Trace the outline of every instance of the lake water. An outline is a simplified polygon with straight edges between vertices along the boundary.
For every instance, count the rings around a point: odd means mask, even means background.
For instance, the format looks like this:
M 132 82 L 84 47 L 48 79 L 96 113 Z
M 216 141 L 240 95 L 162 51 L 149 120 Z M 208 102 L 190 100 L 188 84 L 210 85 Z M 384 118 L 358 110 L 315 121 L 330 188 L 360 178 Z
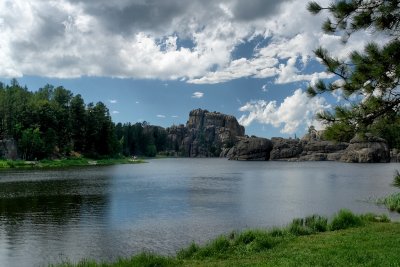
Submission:
M 385 213 L 398 220 L 398 214 L 388 213 L 385 208 L 375 205 L 371 199 L 384 196 L 397 191 L 391 184 L 395 170 L 400 168 L 400 164 L 349 164 L 334 162 L 240 162 L 221 159 L 163 159 L 151 160 L 145 164 L 79 168 L 66 170 L 32 171 L 14 171 L 0 172 L 0 266 L 41 266 L 66 260 L 76 261 L 86 258 L 108 261 L 127 256 L 143 251 L 151 251 L 163 254 L 172 254 L 193 241 L 203 243 L 217 235 L 235 230 L 286 225 L 295 217 L 302 217 L 316 213 L 330 217 L 341 208 L 347 208 L 358 213 L 370 212 Z

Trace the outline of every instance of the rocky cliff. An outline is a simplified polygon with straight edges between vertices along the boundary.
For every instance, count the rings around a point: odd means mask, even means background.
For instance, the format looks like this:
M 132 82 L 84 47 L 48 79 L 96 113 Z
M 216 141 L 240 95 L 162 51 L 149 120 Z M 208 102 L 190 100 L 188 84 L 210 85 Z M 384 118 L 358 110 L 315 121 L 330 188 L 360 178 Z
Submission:
M 214 157 L 219 156 L 222 151 L 233 146 L 237 142 L 239 137 L 243 137 L 245 132 L 244 127 L 239 124 L 234 116 L 227 115 L 217 112 L 210 112 L 206 110 L 198 109 L 190 111 L 189 118 L 186 125 L 173 126 L 166 129 L 167 133 L 167 146 L 169 151 L 181 156 L 194 157 Z
M 369 135 L 355 137 L 349 143 L 324 140 L 322 132 L 313 130 L 300 139 L 288 139 L 277 137 L 270 139 L 245 136 L 245 132 L 244 127 L 239 124 L 235 117 L 215 112 L 210 112 L 206 110 L 197 109 L 191 111 L 186 125 L 173 126 L 166 129 L 167 135 L 167 141 L 168 155 L 176 155 L 190 157 L 226 157 L 233 160 L 276 160 L 299 161 L 324 161 L 361 162 L 389 162 L 391 155 L 387 144 L 385 140 Z M 396 150 L 392 154 L 394 158 L 400 157 Z

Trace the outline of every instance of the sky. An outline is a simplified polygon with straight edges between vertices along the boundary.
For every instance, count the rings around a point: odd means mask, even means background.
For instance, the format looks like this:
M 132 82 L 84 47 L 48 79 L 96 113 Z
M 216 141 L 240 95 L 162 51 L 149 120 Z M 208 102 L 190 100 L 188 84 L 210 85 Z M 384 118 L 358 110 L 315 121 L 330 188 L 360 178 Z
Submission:
M 175 124 L 186 124 L 190 110 L 200 108 L 234 115 L 246 129 L 246 134 L 267 137 L 278 136 L 291 137 L 304 135 L 311 124 L 320 129 L 324 127 L 315 118 L 315 113 L 330 109 L 342 101 L 341 95 L 322 95 L 312 98 L 306 97 L 306 88 L 320 79 L 336 79 L 326 72 L 312 51 L 321 46 L 328 49 L 331 54 L 339 58 L 346 58 L 352 50 L 361 50 L 366 43 L 380 38 L 377 33 L 365 31 L 353 34 L 345 45 L 341 40 L 341 35 L 325 35 L 320 27 L 329 14 L 311 15 L 306 9 L 307 1 L 299 0 L 142 0 L 52 0 L 0 0 L 0 81 L 7 84 L 13 78 L 34 91 L 48 84 L 63 86 L 76 94 L 81 94 L 86 103 L 102 101 L 107 105 L 114 122 L 147 122 L 165 127 Z M 327 6 L 331 1 L 319 0 L 321 6 Z

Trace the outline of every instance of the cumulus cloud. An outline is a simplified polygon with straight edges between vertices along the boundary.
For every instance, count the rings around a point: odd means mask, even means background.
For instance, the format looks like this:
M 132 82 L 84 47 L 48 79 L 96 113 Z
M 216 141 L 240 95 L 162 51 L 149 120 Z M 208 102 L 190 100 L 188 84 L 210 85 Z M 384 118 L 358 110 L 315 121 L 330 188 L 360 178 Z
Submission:
M 114 104 L 116 104 L 118 101 L 114 99 L 110 99 L 109 102 L 109 103 Z
M 155 116 L 158 118 L 166 118 L 166 116 L 164 115 L 159 114 Z
M 330 108 L 330 106 L 323 97 L 319 97 L 309 98 L 306 93 L 299 89 L 297 89 L 292 96 L 288 96 L 279 106 L 276 101 L 270 101 L 260 100 L 247 103 L 238 110 L 248 113 L 247 115 L 242 115 L 238 122 L 245 126 L 247 126 L 254 122 L 258 122 L 264 124 L 269 124 L 275 127 L 283 127 L 281 133 L 292 134 L 299 130 L 302 131 L 312 124 L 318 128 L 322 128 L 322 126 L 319 122 L 315 120 L 315 114 L 323 110 Z
M 86 76 L 97 76 L 173 80 L 178 80 L 198 84 L 208 84 L 219 83 L 245 77 L 262 78 L 275 77 L 276 83 L 289 83 L 295 81 L 310 81 L 317 78 L 326 77 L 324 73 L 311 73 L 299 74 L 296 62 L 307 64 L 315 59 L 312 50 L 321 45 L 339 56 L 346 56 L 353 48 L 362 48 L 364 44 L 376 37 L 376 33 L 356 33 L 344 48 L 338 36 L 324 35 L 320 29 L 324 16 L 312 16 L 306 9 L 306 2 L 299 0 L 271 1 L 259 0 L 201 0 L 185 1 L 175 0 L 153 1 L 135 0 L 95 1 L 73 0 L 47 1 L 37 0 L 5 0 L 0 2 L 0 77 L 18 77 L 24 75 L 34 75 L 50 77 L 66 78 Z M 238 45 L 248 44 L 257 37 L 267 40 L 254 48 L 251 55 L 245 58 L 235 58 L 232 53 Z M 321 5 L 328 5 L 331 0 L 321 0 Z
M 204 95 L 204 93 L 202 92 L 195 92 L 192 94 L 192 98 L 197 98 L 198 99 L 203 97 Z
M 119 114 L 120 112 L 115 110 L 111 112 L 113 113 L 111 114 Z

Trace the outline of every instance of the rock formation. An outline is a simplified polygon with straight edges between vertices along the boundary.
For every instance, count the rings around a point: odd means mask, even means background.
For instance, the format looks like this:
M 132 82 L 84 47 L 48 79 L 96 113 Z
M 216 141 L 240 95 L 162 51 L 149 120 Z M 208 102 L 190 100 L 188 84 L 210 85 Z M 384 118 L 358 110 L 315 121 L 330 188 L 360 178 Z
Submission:
M 350 145 L 346 149 L 340 159 L 340 161 L 345 162 L 365 163 L 384 162 L 390 162 L 390 152 L 387 143 L 384 139 L 373 136 L 369 134 L 364 135 L 366 136 L 357 135 L 350 141 Z
M 210 112 L 206 110 L 198 109 L 190 111 L 189 119 L 186 125 L 173 126 L 166 129 L 167 133 L 168 149 L 177 153 L 178 155 L 192 157 L 212 157 L 219 156 L 223 150 L 226 150 L 231 147 L 237 142 L 238 138 L 244 136 L 244 127 L 239 124 L 234 116 L 227 115 L 216 112 Z
M 302 145 L 299 139 L 287 139 L 279 137 L 274 137 L 270 140 L 272 141 L 273 148 L 270 154 L 270 159 L 273 160 L 287 159 L 299 157 L 303 150 Z
M 322 131 L 317 131 L 313 129 L 301 139 L 288 139 L 277 137 L 270 139 L 245 136 L 244 126 L 239 125 L 235 117 L 215 112 L 210 112 L 206 110 L 197 109 L 191 111 L 189 115 L 189 119 L 186 125 L 173 126 L 166 129 L 167 135 L 167 141 L 168 155 L 176 155 L 190 157 L 226 157 L 233 160 L 276 160 L 299 161 L 324 161 L 363 162 L 389 162 L 391 157 L 387 143 L 382 139 L 367 134 L 362 139 L 359 135 L 352 139 L 349 143 L 324 140 Z M 400 157 L 398 151 L 392 151 L 392 160 L 398 161 Z
M 273 146 L 271 141 L 265 138 L 253 137 L 242 137 L 235 146 L 230 149 L 226 156 L 231 160 L 253 160 L 262 161 L 269 160 L 271 151 Z

